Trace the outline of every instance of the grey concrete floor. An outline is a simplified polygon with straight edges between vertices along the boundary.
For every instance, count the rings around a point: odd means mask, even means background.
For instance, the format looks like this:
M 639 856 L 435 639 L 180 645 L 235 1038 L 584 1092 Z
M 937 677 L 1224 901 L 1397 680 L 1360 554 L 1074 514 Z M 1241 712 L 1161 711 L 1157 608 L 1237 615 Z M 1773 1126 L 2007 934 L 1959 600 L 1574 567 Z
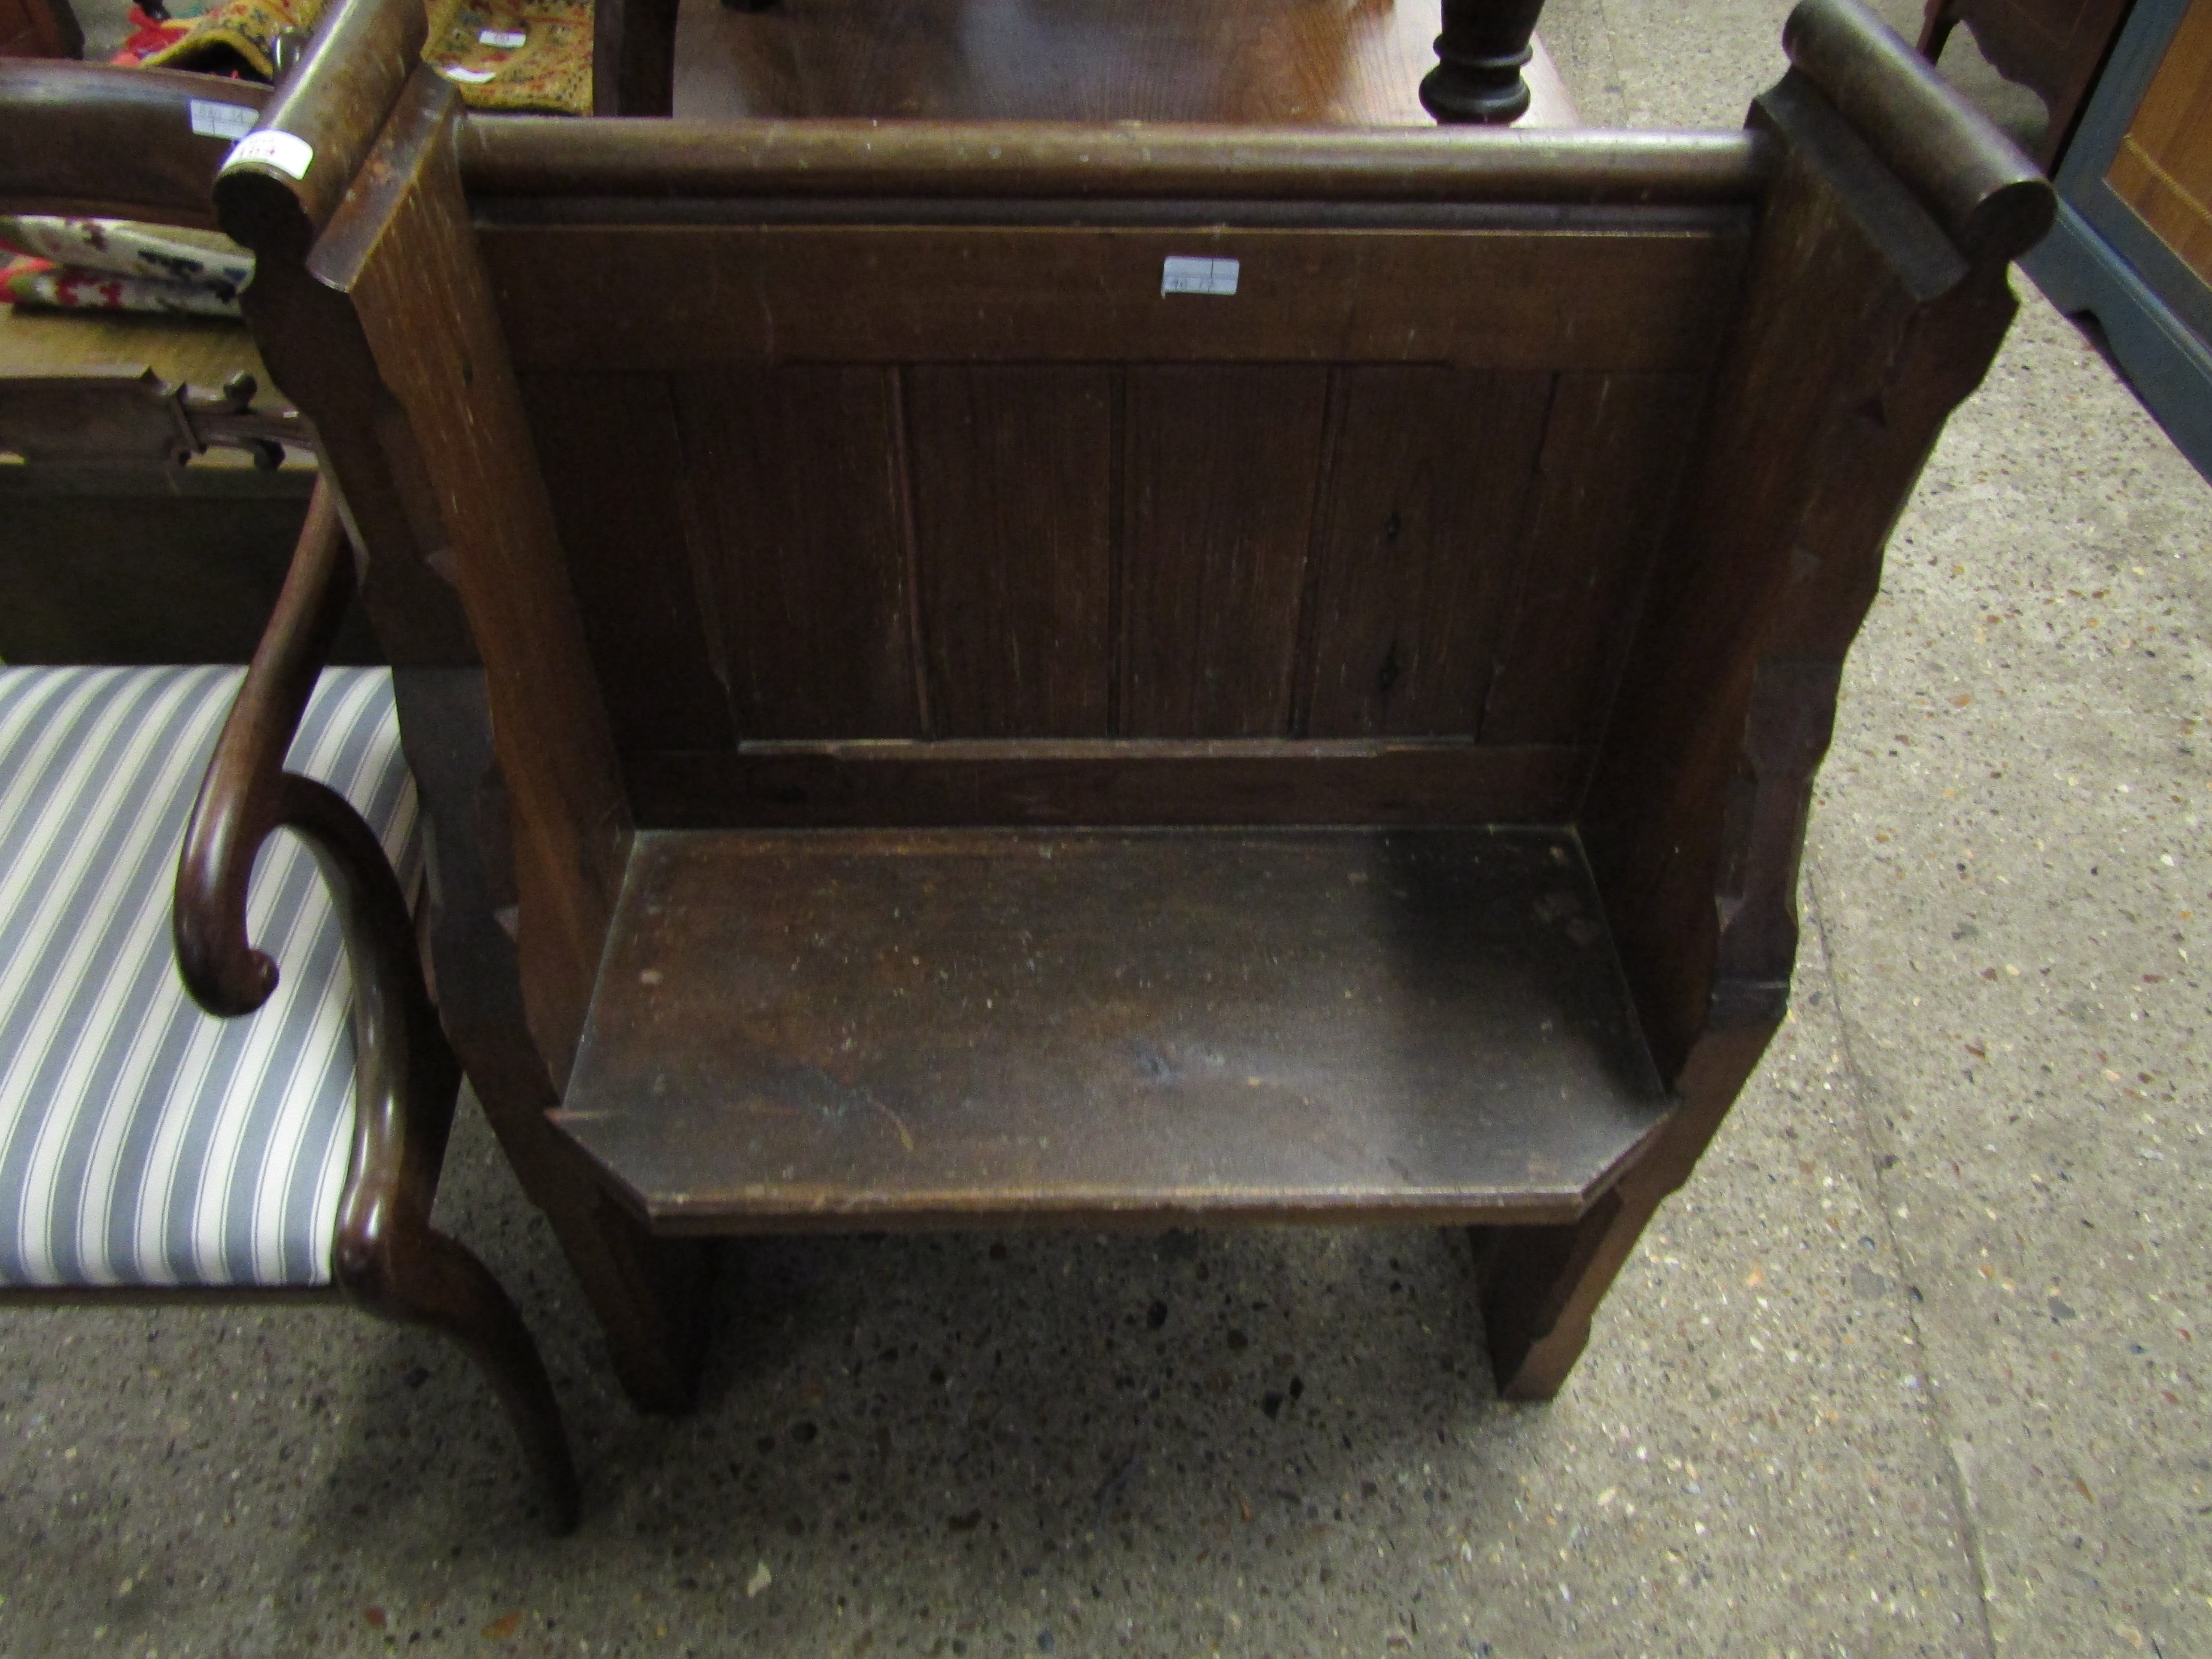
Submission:
M 1893 544 L 1883 594 L 1856 650 L 1810 831 L 1795 1015 L 1709 1157 L 1663 1214 L 1601 1313 L 1583 1366 L 1550 1407 L 1499 1404 L 1480 1362 L 1464 1245 L 1435 1231 L 817 1242 L 758 1248 L 728 1275 L 706 1407 L 678 1424 L 637 1419 L 613 1392 L 592 1326 L 545 1235 L 471 1119 L 457 1139 L 441 1211 L 514 1289 L 542 1337 L 576 1432 L 590 1496 L 580 1535 L 554 1543 L 535 1528 L 503 1431 L 472 1376 L 435 1345 L 340 1313 L 60 1312 L 0 1318 L 0 1654 L 1018 1655 L 2212 1655 L 2212 1427 L 2199 1346 L 2212 1342 L 2212 1147 L 2206 1145 L 2205 838 L 2212 496 L 2080 335 L 2023 283 L 2023 313 L 1986 386 L 1954 421 Z M 1553 0 L 1547 36 L 1593 119 L 1729 125 L 1778 68 L 1782 5 L 1765 0 Z

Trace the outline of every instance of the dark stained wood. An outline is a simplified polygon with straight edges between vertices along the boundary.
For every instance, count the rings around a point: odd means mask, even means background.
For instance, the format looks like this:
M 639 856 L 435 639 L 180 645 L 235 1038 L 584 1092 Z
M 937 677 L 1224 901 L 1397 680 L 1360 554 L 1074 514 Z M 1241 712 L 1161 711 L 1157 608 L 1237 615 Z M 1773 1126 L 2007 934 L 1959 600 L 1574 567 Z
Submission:
M 667 117 L 673 109 L 677 19 L 677 0 L 595 0 L 592 60 L 592 112 L 595 116 Z
M 67 0 L 7 0 L 0 7 L 0 56 L 76 58 L 83 48 L 82 30 Z
M 1569 818 L 1588 778 L 1588 749 L 1495 747 L 1463 743 L 1291 743 L 1271 741 L 939 742 L 749 745 L 735 755 L 649 753 L 626 757 L 640 823 L 659 827 L 991 824 L 994 823 L 1150 824 L 1559 823 Z
M 564 863 L 539 835 L 526 835 L 520 858 L 507 793 L 479 793 L 489 744 L 490 697 L 453 580 L 458 572 L 427 449 L 372 346 L 358 295 L 344 291 L 346 272 L 311 274 L 305 263 L 319 228 L 310 202 L 256 173 L 218 182 L 225 227 L 258 257 L 246 305 L 276 378 L 313 418 L 325 464 L 367 566 L 362 596 L 394 662 L 409 758 L 441 833 L 429 851 L 442 903 L 432 951 L 444 972 L 440 1008 L 525 1187 L 543 1207 L 604 1322 L 618 1376 L 641 1409 L 682 1410 L 694 1396 L 704 1330 L 696 1300 L 704 1267 L 696 1252 L 656 1243 L 611 1209 L 574 1149 L 544 1129 L 544 1109 L 557 1095 L 550 1054 L 567 1064 L 557 1022 L 547 1044 L 541 941 L 574 908 L 562 903 L 562 878 L 589 875 L 589 848 Z M 453 292 L 432 290 L 428 312 L 401 303 L 386 320 L 405 329 L 428 319 L 427 349 L 436 356 L 461 322 Z M 364 209 L 373 240 L 394 191 L 416 187 L 418 152 L 386 163 L 381 197 Z M 503 440 L 502 469 L 529 462 L 518 409 L 487 428 Z M 540 953 L 535 1008 L 508 926 Z M 456 805 L 432 781 L 441 763 L 461 767 L 466 804 Z M 579 1012 L 598 957 L 596 939 L 580 940 Z M 515 763 L 531 782 L 542 781 L 548 757 L 525 753 Z M 470 694 L 427 703 L 414 693 L 428 682 Z M 465 350 L 442 364 L 471 380 L 476 365 Z M 527 740 L 535 723 L 526 718 L 506 735 Z M 522 604 L 538 585 L 526 580 L 508 598 Z M 456 185 L 449 160 L 438 177 L 450 193 Z M 566 736 L 589 738 L 591 713 Z M 525 891 L 534 907 L 527 924 L 518 916 Z
M 59 375 L 0 374 L 0 453 L 12 453 L 33 467 L 179 470 L 212 449 L 249 458 L 256 466 L 273 471 L 290 455 L 302 460 L 311 454 L 312 434 L 295 410 L 252 406 L 259 387 L 250 377 L 237 379 L 217 392 L 166 381 L 150 367 L 137 373 L 100 371 Z
M 232 141 L 192 134 L 189 113 L 193 99 L 227 103 L 259 111 L 268 96 L 266 88 L 179 71 L 0 59 L 0 131 L 9 137 L 0 153 L 0 211 L 87 216 L 114 216 L 206 228 L 214 223 L 209 192 Z
M 595 121 L 512 115 L 468 122 L 461 138 L 462 166 L 471 196 L 495 219 L 532 203 L 619 204 L 830 198 L 993 200 L 1537 204 L 1547 206 L 1730 206 L 1757 198 L 1768 167 L 1762 140 L 1749 132 L 1643 133 L 1605 131 L 1361 130 L 1151 122 L 1139 127 L 1072 123 L 1058 110 L 1042 120 Z
M 711 591 L 700 579 L 705 557 L 673 400 L 661 376 L 532 376 L 520 382 L 540 464 L 616 742 L 626 748 L 711 748 L 734 741 L 729 696 L 710 652 Z
M 1361 367 L 1340 371 L 1328 496 L 1322 509 L 1307 736 L 1474 735 L 1480 722 L 1497 645 L 1516 588 L 1521 519 L 1551 396 L 1552 375 Z
M 315 275 L 364 315 L 331 346 L 386 416 L 331 452 L 387 538 L 461 581 L 515 836 L 483 838 L 476 917 L 518 913 L 531 1045 L 494 1013 L 483 1064 L 512 1071 L 511 1127 L 558 1096 L 563 1131 L 623 1188 L 637 1220 L 679 1231 L 1264 1217 L 1482 1220 L 1484 1320 L 1502 1389 L 1519 1398 L 1556 1390 L 1638 1233 L 1711 1138 L 1786 1008 L 1796 856 L 1842 655 L 1879 579 L 1878 547 L 1948 410 L 1984 370 L 2010 311 L 2001 260 L 2048 215 L 2047 193 L 1850 0 L 1808 0 L 1790 33 L 1797 64 L 1737 140 L 836 122 L 471 125 L 455 153 L 449 104 L 412 91 L 315 255 Z M 526 374 L 675 376 L 682 469 L 709 506 L 694 581 L 740 702 L 735 746 L 629 749 L 619 763 L 650 830 L 623 850 L 612 759 L 506 369 L 501 331 Z M 614 1331 L 680 1367 L 682 1261 L 652 1261 L 519 1128 L 513 1138 L 602 1304 L 634 1292 L 644 1311 Z M 845 30 L 836 68 L 896 86 L 951 51 L 951 0 L 892 0 Z M 1235 295 L 1163 295 L 1171 254 L 1237 259 Z M 1141 82 L 1111 43 L 1096 54 L 1102 85 Z M 621 454 L 580 428 L 576 466 Z M 593 967 L 588 1040 L 567 1071 Z M 779 720 L 816 738 L 752 742 Z
M 497 1281 L 469 1251 L 431 1227 L 430 1214 L 461 1075 L 424 984 L 411 915 L 376 835 L 343 796 L 322 783 L 284 770 L 285 757 L 352 592 L 352 560 L 331 489 L 318 484 L 284 587 L 210 760 L 185 835 L 173 894 L 173 929 L 177 963 L 190 994 L 211 1013 L 247 1016 L 264 1004 L 278 982 L 276 965 L 248 938 L 249 880 L 264 842 L 283 828 L 309 845 L 339 921 L 352 986 L 356 1129 L 332 1252 L 332 1280 L 349 1297 L 380 1316 L 441 1330 L 471 1357 L 499 1397 L 544 1493 L 554 1531 L 572 1531 L 580 1514 L 580 1491 L 559 1410 L 535 1343 Z
M 237 663 L 248 660 L 276 599 L 316 475 L 304 467 L 269 474 L 242 468 L 186 468 L 180 474 L 52 473 L 13 466 L 0 470 L 0 660 L 12 665 Z M 327 659 L 333 663 L 367 664 L 384 659 L 358 604 L 350 610 Z
M 2004 260 L 2020 257 L 2044 236 L 2055 219 L 2056 197 L 2038 166 L 1976 112 L 1965 98 L 1858 0 L 1799 0 L 1784 29 L 1784 46 L 1796 70 L 1818 88 L 1850 127 L 1892 168 L 1897 179 L 1931 211 L 1949 236 L 1972 258 Z
M 544 1214 L 607 1335 L 610 1361 L 632 1404 L 648 1413 L 682 1413 L 696 1403 L 712 1261 L 697 1243 L 654 1238 L 604 1190 L 581 1152 L 547 1120 L 561 1097 L 528 1028 L 515 942 L 505 923 L 515 905 L 509 815 L 496 761 L 483 670 L 401 667 L 393 675 L 404 744 L 428 827 L 424 852 L 430 873 L 423 902 L 441 1021 L 523 1190 Z
M 1522 369 L 1684 370 L 1708 364 L 1728 321 L 1745 243 L 1734 230 L 1451 231 L 826 227 L 485 227 L 482 247 L 519 368 L 673 372 L 740 362 L 1414 362 Z M 1239 259 L 1239 286 L 1234 297 L 1161 293 L 1164 263 L 1171 255 Z
M 1133 368 L 1127 375 L 1119 733 L 1130 737 L 1190 738 L 1287 736 L 1291 729 L 1299 621 L 1327 405 L 1328 371 L 1299 368 Z
M 719 1231 L 1059 1221 L 1571 1219 L 1665 1119 L 1668 1106 L 1636 1037 L 1592 892 L 1570 837 L 1480 831 L 1144 834 L 956 831 L 643 836 L 577 1071 L 557 1119 L 659 1227 Z
M 1532 39 L 1544 0 L 1443 0 L 1442 30 L 1435 44 L 1439 62 L 1420 83 L 1423 106 L 1442 123 L 1501 124 L 1514 121 L 1529 109 L 1533 90 L 1523 71 L 1532 58 Z
M 1100 368 L 972 368 L 925 366 L 905 375 L 907 428 L 931 732 L 943 738 L 1107 736 L 1110 690 L 1111 526 L 1115 479 L 1112 374 Z
M 902 502 L 895 376 L 878 368 L 797 368 L 690 374 L 677 382 L 684 446 L 706 520 L 713 593 L 705 599 L 723 642 L 738 734 L 746 738 L 915 737 L 924 731 L 913 623 L 913 581 Z
M 376 370 L 395 398 L 435 496 L 428 507 L 450 550 L 450 569 L 484 660 L 494 727 L 504 734 L 503 768 L 514 809 L 523 981 L 532 1029 L 556 1083 L 567 1075 L 628 849 L 628 811 L 607 721 L 522 404 L 474 246 L 451 143 L 459 97 L 442 78 L 424 68 L 410 81 L 363 177 L 314 249 L 313 275 L 353 302 Z
M 1654 553 L 1668 520 L 1679 475 L 1696 439 L 1704 387 L 1700 376 L 1561 375 L 1549 415 L 1519 556 L 1522 585 L 1482 714 L 1480 734 L 1486 744 L 1593 744 L 1602 731 Z
M 1882 545 L 1947 416 L 1984 374 L 2014 310 L 2002 251 L 1966 262 L 1903 180 L 1868 165 L 1864 142 L 1820 93 L 1794 75 L 1756 101 L 1752 118 L 1787 147 L 1748 278 L 1745 316 L 1717 379 L 1696 469 L 1661 559 L 1580 824 L 1654 1059 L 1684 1105 L 1652 1149 L 1575 1234 L 1501 1235 L 1485 1280 L 1485 1324 L 1502 1393 L 1537 1399 L 1556 1392 L 1586 1342 L 1595 1307 L 1660 1202 L 1686 1180 L 1784 1016 L 1796 948 L 1798 861 L 1814 773 L 1826 746 L 1843 656 L 1879 586 Z
M 1584 830 L 1662 1070 L 1680 1067 L 1707 1018 L 1720 927 L 1715 904 L 1724 823 L 1757 665 L 1764 658 L 1840 657 L 1879 582 L 1881 546 L 1946 412 L 1978 380 L 2012 312 L 2000 262 L 1970 267 L 1896 179 L 1863 167 L 1860 143 L 1815 89 L 1787 80 L 1755 106 L 1754 118 L 1788 135 L 1792 145 L 1747 284 L 1745 316 L 1717 385 L 1683 504 L 1660 559 L 1584 817 Z M 1792 637 L 1816 618 L 1824 638 Z
M 732 6 L 720 0 L 690 0 L 678 20 L 675 107 L 683 117 L 711 119 L 841 118 L 1345 124 L 1367 126 L 1428 125 L 1418 85 L 1433 63 L 1434 4 L 1349 7 L 1323 0 L 1115 0 L 1079 8 L 1007 7 L 981 0 L 780 0 L 775 6 Z M 1543 94 L 1528 119 L 1553 126 L 1574 125 L 1573 109 L 1548 61 L 1530 73 Z
M 266 160 L 246 159 L 232 150 L 216 182 L 222 225 L 234 238 L 257 249 L 281 241 L 296 258 L 308 251 L 299 230 L 321 231 L 330 222 L 378 141 L 386 118 L 419 67 L 428 23 L 420 0 L 337 0 L 319 15 L 307 53 L 268 94 L 256 133 L 280 134 L 304 147 L 297 173 Z

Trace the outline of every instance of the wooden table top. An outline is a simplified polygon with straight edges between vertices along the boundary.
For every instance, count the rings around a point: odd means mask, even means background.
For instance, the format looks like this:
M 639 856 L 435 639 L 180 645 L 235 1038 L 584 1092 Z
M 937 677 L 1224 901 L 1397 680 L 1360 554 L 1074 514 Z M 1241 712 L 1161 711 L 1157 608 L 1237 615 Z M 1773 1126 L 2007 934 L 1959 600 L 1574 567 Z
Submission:
M 870 117 L 889 118 L 1208 121 L 1248 125 L 1434 125 L 1418 98 L 1419 82 L 1435 65 L 1437 0 L 784 0 L 771 11 L 742 12 L 714 0 L 683 0 L 678 27 L 675 113 L 679 117 Z M 1526 75 L 1534 99 L 1522 125 L 1579 125 L 1556 70 L 1539 41 Z

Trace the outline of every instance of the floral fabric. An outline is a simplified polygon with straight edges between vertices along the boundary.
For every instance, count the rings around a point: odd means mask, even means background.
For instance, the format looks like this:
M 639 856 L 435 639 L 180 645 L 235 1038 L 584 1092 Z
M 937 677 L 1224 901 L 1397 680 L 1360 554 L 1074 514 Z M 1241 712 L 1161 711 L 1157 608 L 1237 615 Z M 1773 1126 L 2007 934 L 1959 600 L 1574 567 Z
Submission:
M 590 0 L 441 0 L 433 5 L 424 60 L 455 83 L 468 105 L 481 109 L 581 115 L 590 114 L 593 11 Z M 325 0 L 219 0 L 176 40 L 140 59 L 147 66 L 226 72 L 243 69 L 258 78 L 272 79 L 275 38 L 287 29 L 312 29 Z
M 252 256 L 217 234 L 112 220 L 0 215 L 0 251 L 19 256 L 0 266 L 0 298 L 10 303 L 74 309 L 124 310 L 235 318 L 240 315 L 238 295 L 252 276 Z

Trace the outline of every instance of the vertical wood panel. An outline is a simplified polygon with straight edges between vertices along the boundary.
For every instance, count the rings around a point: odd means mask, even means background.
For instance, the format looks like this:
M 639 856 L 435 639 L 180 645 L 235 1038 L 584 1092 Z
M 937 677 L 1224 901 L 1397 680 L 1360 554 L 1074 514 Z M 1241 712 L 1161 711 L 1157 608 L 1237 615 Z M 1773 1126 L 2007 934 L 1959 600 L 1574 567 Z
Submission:
M 1246 737 L 1287 735 L 1290 726 L 1299 619 L 1327 401 L 1328 371 L 1316 368 L 1155 367 L 1127 373 L 1121 733 L 1138 737 Z
M 677 397 L 690 465 L 712 536 L 721 624 L 738 732 L 742 738 L 915 737 L 923 734 L 909 622 L 909 568 L 897 474 L 896 412 L 890 372 L 876 368 L 798 367 L 731 369 L 684 377 Z
M 1345 372 L 1338 378 L 1335 451 L 1319 538 L 1309 732 L 1315 737 L 1474 734 L 1491 681 L 1496 644 L 1517 580 L 1513 558 L 1552 385 L 1549 374 L 1367 367 Z
M 1523 581 L 1486 706 L 1480 735 L 1486 743 L 1575 744 L 1594 741 L 1603 724 L 1632 633 L 1635 611 L 1695 429 L 1703 380 L 1695 375 L 1603 375 L 1563 374 L 1552 403 L 1519 559 Z
M 1109 726 L 1111 532 L 1114 477 L 1113 372 L 1103 368 L 921 367 L 906 375 L 908 433 L 933 735 L 943 737 L 1106 736 Z
M 733 736 L 727 691 L 715 671 L 710 609 L 699 582 L 697 531 L 672 401 L 665 380 L 659 376 L 540 374 L 523 377 L 521 386 L 582 619 L 618 746 L 623 750 L 726 748 Z

